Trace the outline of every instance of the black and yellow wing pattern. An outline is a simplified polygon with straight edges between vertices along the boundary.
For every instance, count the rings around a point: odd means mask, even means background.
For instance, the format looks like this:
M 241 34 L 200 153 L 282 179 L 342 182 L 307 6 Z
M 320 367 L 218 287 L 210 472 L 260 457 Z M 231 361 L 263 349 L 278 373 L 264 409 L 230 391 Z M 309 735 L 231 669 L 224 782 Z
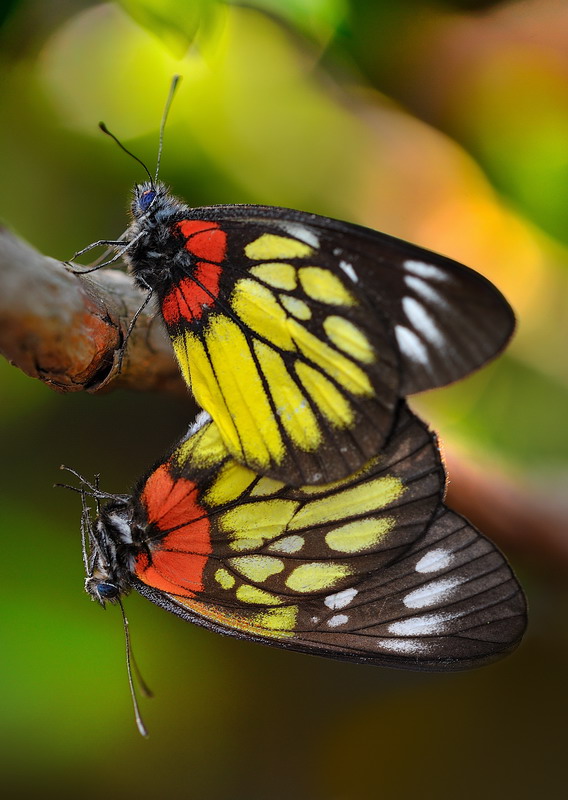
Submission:
M 513 574 L 500 552 L 464 519 L 443 506 L 445 476 L 433 434 L 400 402 L 396 410 L 394 431 L 383 451 L 350 477 L 328 485 L 293 487 L 253 472 L 230 457 L 216 424 L 209 421 L 196 428 L 142 480 L 131 498 L 118 498 L 104 509 L 91 531 L 92 567 L 87 584 L 92 595 L 103 601 L 132 587 L 157 604 L 187 620 L 220 632 L 313 654 L 413 669 L 452 670 L 478 665 L 505 654 L 517 645 L 525 628 L 525 600 Z
M 330 483 L 360 469 L 383 445 L 391 432 L 399 397 L 458 380 L 496 355 L 505 345 L 515 325 L 512 311 L 496 288 L 477 273 L 453 261 L 372 230 L 307 213 L 261 206 L 221 206 L 193 209 L 174 199 L 161 184 L 136 187 L 132 222 L 124 255 L 141 286 L 155 290 L 182 372 L 199 405 L 212 416 L 231 455 L 252 470 L 292 485 Z

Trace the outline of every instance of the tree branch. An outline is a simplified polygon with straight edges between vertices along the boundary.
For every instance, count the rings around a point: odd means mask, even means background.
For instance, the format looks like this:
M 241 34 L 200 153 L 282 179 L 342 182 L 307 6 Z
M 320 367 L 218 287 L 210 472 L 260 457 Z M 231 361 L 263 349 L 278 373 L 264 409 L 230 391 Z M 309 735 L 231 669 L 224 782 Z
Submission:
M 125 388 L 141 391 L 186 392 L 164 326 L 151 304 L 140 315 L 129 339 L 121 373 L 117 368 L 117 361 L 130 322 L 145 298 L 129 276 L 118 270 L 100 270 L 85 278 L 74 274 L 61 263 L 42 255 L 7 231 L 0 229 L 0 352 L 27 374 L 42 381 L 58 391 L 96 391 Z M 565 568 L 568 561 L 568 533 L 565 513 L 552 507 L 549 500 L 522 489 L 494 471 L 473 468 L 463 459 L 452 454 L 447 459 L 450 478 L 447 504 L 463 514 L 507 551 Z
M 0 229 L 0 353 L 30 376 L 41 380 L 57 391 L 96 391 L 113 388 L 186 392 L 173 356 L 171 345 L 160 318 L 150 304 L 140 315 L 129 339 L 121 372 L 118 371 L 118 358 L 131 319 L 144 300 L 144 296 L 127 274 L 118 270 L 102 269 L 85 278 L 75 274 L 60 262 L 42 255 L 5 229 Z

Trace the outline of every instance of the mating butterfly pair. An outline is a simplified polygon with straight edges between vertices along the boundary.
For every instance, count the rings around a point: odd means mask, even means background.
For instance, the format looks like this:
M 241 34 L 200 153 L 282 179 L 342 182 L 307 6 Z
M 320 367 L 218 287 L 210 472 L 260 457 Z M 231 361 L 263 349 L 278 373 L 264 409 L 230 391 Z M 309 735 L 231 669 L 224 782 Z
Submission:
M 488 281 L 460 264 L 374 231 L 311 214 L 259 206 L 222 206 L 192 209 L 173 198 L 162 185 L 153 181 L 136 187 L 131 228 L 116 246 L 138 283 L 157 298 L 183 374 L 205 414 L 189 433 L 138 485 L 131 497 L 116 496 L 92 524 L 85 510 L 82 529 L 89 542 L 87 590 L 103 604 L 134 588 L 165 609 L 217 631 L 311 653 L 414 669 L 460 669 L 489 661 L 517 646 L 526 624 L 524 595 L 500 552 L 465 520 L 443 506 L 445 475 L 433 434 L 407 409 L 403 395 L 445 384 L 467 374 L 501 351 L 511 334 L 515 319 L 506 301 Z M 91 486 L 95 498 L 110 497 Z

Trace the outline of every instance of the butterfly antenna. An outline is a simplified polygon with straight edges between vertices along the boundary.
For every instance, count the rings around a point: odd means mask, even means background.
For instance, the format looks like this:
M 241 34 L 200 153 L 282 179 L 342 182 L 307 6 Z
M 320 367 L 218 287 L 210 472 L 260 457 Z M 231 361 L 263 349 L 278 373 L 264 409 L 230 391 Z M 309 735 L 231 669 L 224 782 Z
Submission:
M 135 719 L 137 727 L 141 735 L 146 738 L 149 736 L 148 731 L 142 719 L 134 686 L 132 666 L 134 663 L 138 678 L 139 674 L 133 658 L 129 630 L 129 624 L 121 599 L 117 598 L 118 603 L 122 614 L 124 634 L 125 634 L 126 658 L 128 680 L 134 711 Z M 141 680 L 141 687 L 144 693 L 151 695 L 145 683 Z
M 154 185 L 154 180 L 151 175 L 148 168 L 144 162 L 138 157 L 126 148 L 120 141 L 113 133 L 109 131 L 104 122 L 99 122 L 99 126 L 100 130 L 114 140 L 119 147 L 128 155 L 131 157 L 141 165 L 148 176 L 148 177 L 153 187 Z
M 160 168 L 163 147 L 164 133 L 166 123 L 177 87 L 181 79 L 182 75 L 174 75 L 171 82 L 168 97 L 165 105 L 160 127 L 159 142 L 156 171 L 153 183 L 157 181 Z

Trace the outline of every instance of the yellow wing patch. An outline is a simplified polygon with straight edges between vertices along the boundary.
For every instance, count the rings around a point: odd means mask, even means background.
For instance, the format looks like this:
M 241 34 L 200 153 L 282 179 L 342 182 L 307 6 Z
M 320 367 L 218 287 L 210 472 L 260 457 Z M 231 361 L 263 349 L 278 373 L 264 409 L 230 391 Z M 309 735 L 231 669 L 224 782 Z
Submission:
M 249 244 L 245 248 L 245 253 L 247 257 L 253 260 L 289 259 L 294 258 L 306 258 L 312 255 L 314 251 L 309 245 L 294 239 L 273 234 L 265 233 Z
M 291 291 L 295 289 L 297 284 L 297 279 L 296 270 L 292 265 L 280 262 L 266 262 L 266 263 L 252 267 L 250 271 L 255 277 L 275 288 Z
M 286 585 L 293 591 L 304 593 L 308 593 L 326 590 L 332 588 L 339 582 L 350 575 L 352 571 L 347 565 L 331 562 L 313 562 L 300 565 L 293 570 L 286 580 Z
M 273 556 L 257 555 L 250 555 L 231 558 L 229 563 L 233 568 L 237 570 L 246 578 L 256 583 L 262 583 L 267 580 L 270 576 L 280 573 L 284 570 L 284 564 L 282 560 Z
M 302 287 L 308 296 L 313 299 L 327 304 L 338 305 L 353 306 L 356 302 L 353 296 L 344 286 L 340 280 L 329 270 L 324 268 L 313 266 L 299 268 L 299 277 Z
M 211 621 L 216 624 L 256 636 L 272 638 L 289 638 L 294 636 L 294 629 L 299 611 L 298 606 L 293 605 L 280 608 L 275 608 L 264 610 L 260 613 L 248 614 L 244 611 L 233 612 L 214 606 L 205 604 L 189 598 L 180 598 L 171 596 L 173 601 L 200 616 Z
M 325 537 L 325 541 L 330 549 L 345 553 L 354 553 L 361 552 L 377 545 L 385 535 L 394 528 L 396 521 L 394 517 L 385 517 L 377 519 L 372 518 L 354 521 L 341 526 L 327 533 Z
M 324 320 L 323 325 L 325 331 L 332 343 L 349 355 L 359 361 L 365 363 L 372 363 L 377 359 L 373 348 L 364 333 L 350 321 L 342 317 L 336 316 L 329 316 Z

